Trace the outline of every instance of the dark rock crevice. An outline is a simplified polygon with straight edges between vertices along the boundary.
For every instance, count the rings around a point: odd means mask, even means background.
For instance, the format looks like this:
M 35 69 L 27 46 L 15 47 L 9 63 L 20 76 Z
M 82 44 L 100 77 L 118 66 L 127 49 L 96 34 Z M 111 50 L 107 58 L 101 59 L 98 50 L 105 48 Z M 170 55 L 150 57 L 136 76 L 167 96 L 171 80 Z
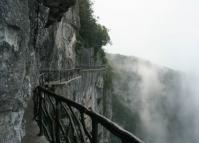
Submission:
M 49 8 L 48 20 L 46 24 L 45 25 L 46 29 L 47 28 L 51 25 L 57 22 L 60 22 L 62 18 L 65 13 L 66 12 L 67 12 L 69 8 L 75 5 L 76 1 L 77 0 L 56 0 L 58 1 L 50 0 L 39 0 L 40 4 L 41 3 L 45 6 Z

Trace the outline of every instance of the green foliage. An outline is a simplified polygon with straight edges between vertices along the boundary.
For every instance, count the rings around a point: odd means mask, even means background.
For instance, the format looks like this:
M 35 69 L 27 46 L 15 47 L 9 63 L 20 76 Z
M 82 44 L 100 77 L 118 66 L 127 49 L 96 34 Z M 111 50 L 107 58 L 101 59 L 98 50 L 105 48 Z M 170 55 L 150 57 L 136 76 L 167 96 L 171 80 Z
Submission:
M 79 1 L 80 19 L 80 24 L 81 26 L 79 34 L 79 39 L 81 43 L 82 46 L 86 48 L 95 48 L 96 51 L 98 51 L 101 47 L 106 45 L 106 44 L 110 42 L 110 38 L 108 34 L 108 31 L 106 27 L 98 23 L 96 19 L 93 14 L 92 5 L 91 1 L 89 0 L 81 0 Z
M 137 128 L 141 128 L 139 127 L 140 121 L 138 113 L 134 112 L 133 113 L 131 109 L 130 109 L 119 95 L 115 95 L 114 93 L 112 100 L 113 108 L 112 107 L 113 111 L 113 116 L 114 122 L 118 123 L 121 126 L 125 129 L 135 134 L 137 132 Z M 114 136 L 112 136 L 111 139 L 111 143 L 120 143 L 120 141 Z

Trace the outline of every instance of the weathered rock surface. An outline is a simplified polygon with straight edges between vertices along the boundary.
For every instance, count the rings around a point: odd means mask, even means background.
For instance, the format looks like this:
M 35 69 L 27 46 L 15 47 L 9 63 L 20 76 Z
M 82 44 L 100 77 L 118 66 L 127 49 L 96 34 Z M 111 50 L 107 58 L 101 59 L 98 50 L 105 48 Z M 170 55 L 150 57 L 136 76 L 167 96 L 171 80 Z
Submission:
M 24 1 L 18 0 L 14 1 L 10 0 L 1 0 L 0 3 L 0 81 L 0 141 L 2 143 L 16 143 L 20 142 L 25 133 L 24 130 L 24 126 L 22 121 L 27 98 L 31 95 L 30 77 L 27 73 L 27 69 L 26 64 L 29 60 L 28 57 L 30 57 L 30 51 L 28 43 L 29 41 L 30 28 L 29 26 L 30 24 L 28 10 L 28 1 Z
M 1 0 L 0 3 L 0 143 L 18 143 L 22 142 L 27 143 L 43 143 L 48 141 L 43 137 L 38 137 L 38 128 L 36 123 L 32 119 L 33 115 L 32 114 L 33 106 L 31 101 L 32 91 L 39 83 L 39 71 L 44 69 L 47 70 L 55 70 L 73 68 L 80 62 L 75 50 L 77 40 L 76 38 L 80 25 L 79 21 L 78 0 L 75 5 L 73 1 L 57 1 L 49 0 L 49 6 L 43 3 L 39 3 L 35 0 L 29 0 L 25 1 L 21 0 Z M 61 94 L 66 97 L 70 98 L 89 107 L 103 114 L 103 91 L 103 73 L 97 72 L 86 72 L 82 74 L 82 79 L 73 82 L 68 85 L 56 87 L 54 87 L 56 92 Z M 83 62 L 86 64 L 94 63 L 101 65 L 100 58 L 96 62 L 92 59 L 93 53 L 89 52 L 86 54 L 82 52 L 84 56 L 92 60 Z M 45 28 L 50 19 L 55 17 L 58 13 L 58 18 L 52 22 Z M 51 8 L 57 4 L 63 9 L 57 12 L 57 7 L 54 9 Z M 66 7 L 65 2 L 69 2 Z
M 74 7 L 72 7 L 61 17 L 61 21 L 56 23 L 51 24 L 49 28 L 45 28 L 46 23 L 49 17 L 49 12 L 48 8 L 36 2 L 31 2 L 30 6 L 34 6 L 36 11 L 31 11 L 31 17 L 32 33 L 33 33 L 31 37 L 33 45 L 35 51 L 37 66 L 37 70 L 57 70 L 71 68 L 75 67 L 76 53 L 75 54 L 76 35 L 79 25 L 78 7 L 77 3 Z M 32 105 L 30 100 L 25 116 L 24 120 L 26 120 L 26 134 L 22 141 L 25 143 L 31 143 L 48 142 L 45 137 L 38 137 L 37 135 L 39 132 L 37 124 L 32 119 L 33 115 L 32 114 L 33 105 Z M 66 92 L 72 94 L 73 89 L 72 87 Z M 57 87 L 56 90 L 60 92 L 63 87 Z

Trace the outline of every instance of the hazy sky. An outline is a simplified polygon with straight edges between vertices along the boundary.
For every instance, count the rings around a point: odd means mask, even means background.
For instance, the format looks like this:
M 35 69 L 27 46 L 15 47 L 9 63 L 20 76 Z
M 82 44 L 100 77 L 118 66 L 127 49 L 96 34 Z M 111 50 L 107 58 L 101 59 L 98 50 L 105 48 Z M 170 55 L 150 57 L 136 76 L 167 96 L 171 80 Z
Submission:
M 95 15 L 99 17 L 99 21 L 110 29 L 110 34 L 112 41 L 113 45 L 105 48 L 107 52 L 112 53 L 118 53 L 126 55 L 132 55 L 146 59 L 147 59 L 156 63 L 159 64 L 186 71 L 194 70 L 199 72 L 199 4 L 199 0 L 94 0 L 94 5 Z

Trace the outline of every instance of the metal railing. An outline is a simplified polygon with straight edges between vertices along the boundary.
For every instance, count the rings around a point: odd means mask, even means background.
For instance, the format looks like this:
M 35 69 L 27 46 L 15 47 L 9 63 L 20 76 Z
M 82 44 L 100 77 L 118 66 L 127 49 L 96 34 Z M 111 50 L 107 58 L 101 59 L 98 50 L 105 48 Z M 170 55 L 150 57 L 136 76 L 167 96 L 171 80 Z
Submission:
M 34 98 L 33 96 L 34 104 L 34 118 L 37 122 L 39 126 L 40 130 L 40 135 L 45 135 L 50 143 L 98 143 L 98 126 L 101 125 L 109 131 L 120 139 L 122 143 L 144 143 L 141 140 L 129 132 L 123 129 L 108 119 L 97 113 L 88 109 L 81 105 L 71 100 L 67 99 L 52 92 L 51 92 L 44 88 L 39 86 L 34 91 Z
M 59 83 L 66 81 L 68 81 L 74 78 L 81 76 L 81 72 L 96 71 L 102 71 L 106 69 L 106 67 L 102 65 L 98 66 L 77 66 L 76 68 L 70 69 L 54 70 L 42 70 L 40 71 L 40 75 L 39 79 L 40 85 L 44 85 L 45 83 L 54 82 L 61 82 Z
M 95 70 L 99 69 L 103 69 L 102 70 L 106 68 L 106 66 L 104 65 L 93 66 L 89 65 L 79 65 L 81 66 L 76 66 L 76 68 L 78 68 L 82 70 L 91 69 Z
M 60 82 L 67 81 L 78 76 L 80 76 L 80 68 L 75 68 L 73 69 L 57 70 L 42 70 L 40 71 L 40 75 L 39 79 L 40 85 L 44 85 L 44 83 L 48 83 L 52 81 L 56 81 Z

